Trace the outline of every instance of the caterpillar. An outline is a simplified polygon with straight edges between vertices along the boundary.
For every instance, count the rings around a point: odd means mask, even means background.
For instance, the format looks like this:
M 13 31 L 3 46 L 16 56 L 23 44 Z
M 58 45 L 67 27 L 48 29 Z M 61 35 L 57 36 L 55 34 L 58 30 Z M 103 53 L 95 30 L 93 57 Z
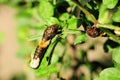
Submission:
M 31 59 L 30 67 L 35 69 L 39 67 L 39 66 L 46 51 L 46 50 L 50 44 L 50 43 L 52 39 L 53 38 L 54 38 L 56 34 L 57 34 L 59 29 L 59 25 L 57 24 L 53 24 L 55 25 L 48 26 L 45 30 L 41 40 L 39 42 L 37 47 L 36 48 L 34 55 Z

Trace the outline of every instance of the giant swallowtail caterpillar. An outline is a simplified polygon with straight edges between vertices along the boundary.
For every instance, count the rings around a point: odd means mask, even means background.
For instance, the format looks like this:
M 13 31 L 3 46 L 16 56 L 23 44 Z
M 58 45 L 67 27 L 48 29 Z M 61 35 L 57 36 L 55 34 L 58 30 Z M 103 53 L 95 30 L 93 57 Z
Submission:
M 46 51 L 46 50 L 50 44 L 50 43 L 52 39 L 53 38 L 54 38 L 56 34 L 57 34 L 60 27 L 58 26 L 60 25 L 55 24 L 53 25 L 52 25 L 46 28 L 43 35 L 41 40 L 40 40 L 36 49 L 34 55 L 31 59 L 30 67 L 35 69 L 39 67 L 39 66 Z

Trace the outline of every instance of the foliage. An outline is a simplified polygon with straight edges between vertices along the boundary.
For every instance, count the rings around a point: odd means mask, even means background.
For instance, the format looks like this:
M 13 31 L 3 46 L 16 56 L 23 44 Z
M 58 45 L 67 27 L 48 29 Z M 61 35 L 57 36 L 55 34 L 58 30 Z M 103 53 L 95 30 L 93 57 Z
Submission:
M 15 0 L 8 1 L 10 0 L 2 0 L 4 1 L 0 1 L 0 3 L 8 4 L 14 7 L 18 10 L 18 14 L 17 12 L 16 17 L 18 23 L 17 30 L 17 38 L 20 44 L 21 48 L 18 52 L 18 57 L 25 59 L 25 57 L 31 53 L 31 50 L 37 46 L 38 42 L 42 37 L 43 33 L 47 26 L 49 26 L 55 24 L 59 24 L 62 29 L 60 34 L 56 35 L 49 46 L 42 61 L 39 68 L 34 70 L 35 71 L 35 75 L 39 78 L 45 77 L 49 80 L 51 79 L 53 73 L 56 73 L 57 77 L 56 79 L 60 80 L 65 78 L 60 75 L 61 74 L 65 72 L 70 69 L 74 70 L 71 77 L 68 79 L 75 80 L 84 80 L 88 78 L 84 75 L 81 75 L 76 77 L 74 73 L 80 67 L 78 66 L 86 65 L 84 66 L 88 68 L 91 73 L 90 79 L 89 80 L 94 78 L 95 77 L 91 74 L 94 72 L 95 68 L 94 63 L 89 62 L 91 61 L 86 60 L 87 55 L 87 50 L 81 50 L 77 53 L 74 53 L 78 55 L 79 56 L 73 58 L 67 51 L 71 46 L 75 52 L 77 44 L 78 45 L 80 45 L 90 40 L 87 39 L 87 35 L 92 37 L 97 38 L 105 36 L 107 39 L 106 43 L 104 43 L 104 47 L 105 51 L 112 53 L 112 59 L 114 64 L 111 68 L 108 66 L 106 66 L 110 68 L 102 67 L 97 65 L 97 68 L 101 67 L 102 71 L 99 76 L 97 80 L 118 80 L 120 79 L 119 74 L 120 76 L 120 53 L 120 23 L 120 15 L 119 17 L 120 11 L 120 4 L 119 6 L 120 1 L 118 0 L 66 0 L 19 0 L 13 1 Z M 74 35 L 74 41 L 73 43 L 69 43 L 67 39 L 69 35 Z M 78 64 L 74 66 L 72 66 L 72 61 L 76 60 Z M 80 29 L 83 25 L 84 31 Z M 33 49 L 32 55 L 33 56 L 35 51 Z M 94 44 L 92 48 L 89 49 L 91 49 L 97 44 Z M 96 34 L 96 32 L 100 34 L 100 35 Z M 57 42 L 57 45 L 54 44 Z M 91 48 L 91 45 L 87 45 L 90 46 Z M 110 43 L 108 42 L 111 41 Z
M 0 43 L 2 43 L 4 41 L 5 37 L 4 33 L 0 32 Z

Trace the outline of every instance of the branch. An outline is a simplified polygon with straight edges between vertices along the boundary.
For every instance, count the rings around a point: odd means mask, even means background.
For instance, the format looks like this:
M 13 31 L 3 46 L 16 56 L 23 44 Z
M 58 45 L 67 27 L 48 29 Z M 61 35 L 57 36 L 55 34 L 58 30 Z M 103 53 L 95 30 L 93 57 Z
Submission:
M 96 27 L 101 28 L 105 28 L 113 30 L 120 30 L 120 27 L 118 26 L 111 25 L 107 24 L 100 24 Z
M 88 15 L 88 17 L 92 23 L 93 22 L 94 24 L 98 24 L 96 23 L 98 22 L 93 15 L 84 8 L 78 0 L 72 0 L 78 7 L 87 17 Z
M 106 35 L 109 35 L 111 40 L 112 40 L 120 44 L 120 38 L 116 36 L 111 32 L 107 29 L 102 29 L 104 28 L 100 29 L 108 34 Z

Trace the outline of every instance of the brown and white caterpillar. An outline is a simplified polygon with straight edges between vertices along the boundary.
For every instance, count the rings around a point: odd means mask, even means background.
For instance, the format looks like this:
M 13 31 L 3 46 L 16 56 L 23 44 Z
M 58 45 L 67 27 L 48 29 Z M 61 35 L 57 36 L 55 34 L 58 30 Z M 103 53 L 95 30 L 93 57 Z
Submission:
M 45 30 L 41 40 L 40 40 L 36 49 L 34 55 L 31 59 L 30 67 L 35 69 L 38 68 L 41 62 L 47 48 L 50 44 L 52 37 L 53 39 L 58 32 L 59 26 L 58 24 L 53 24 L 55 25 L 52 25 L 46 28 L 46 30 Z

